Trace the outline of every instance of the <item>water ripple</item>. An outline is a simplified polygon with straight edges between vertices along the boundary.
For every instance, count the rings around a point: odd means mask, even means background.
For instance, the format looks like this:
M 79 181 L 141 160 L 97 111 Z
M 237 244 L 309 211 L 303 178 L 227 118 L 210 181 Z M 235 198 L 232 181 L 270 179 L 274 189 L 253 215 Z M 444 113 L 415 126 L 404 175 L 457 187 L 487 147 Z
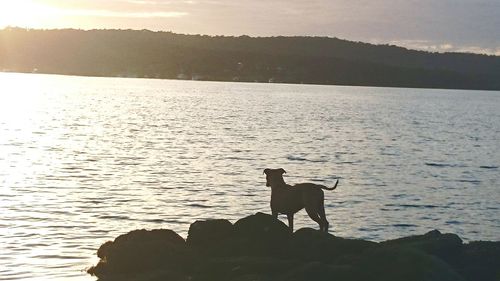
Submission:
M 270 189 L 265 186 L 264 168 L 286 168 L 285 180 L 290 184 L 313 181 L 330 187 L 340 178 L 338 189 L 325 192 L 326 212 L 332 227 L 331 232 L 338 236 L 382 240 L 426 232 L 432 229 L 457 233 L 465 240 L 499 240 L 500 233 L 500 210 L 498 206 L 500 117 L 500 97 L 497 92 L 482 92 L 295 85 L 239 84 L 154 80 L 117 79 L 11 74 L 0 74 L 0 228 L 0 279 L 62 280 L 77 281 L 95 280 L 81 270 L 96 263 L 95 252 L 102 243 L 133 229 L 172 228 L 185 237 L 190 223 L 198 219 L 227 218 L 233 222 L 242 217 L 259 211 L 269 212 Z M 297 227 L 317 227 L 302 210 L 295 217 Z

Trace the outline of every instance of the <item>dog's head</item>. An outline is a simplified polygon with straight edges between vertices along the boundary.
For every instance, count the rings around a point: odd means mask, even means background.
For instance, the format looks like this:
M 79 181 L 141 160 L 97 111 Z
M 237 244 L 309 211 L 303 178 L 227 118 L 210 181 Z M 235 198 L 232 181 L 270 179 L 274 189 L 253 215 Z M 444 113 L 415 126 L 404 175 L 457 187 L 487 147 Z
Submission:
M 282 168 L 276 169 L 272 169 L 266 168 L 263 173 L 266 175 L 266 186 L 271 187 L 271 186 L 284 183 L 283 174 L 287 172 Z

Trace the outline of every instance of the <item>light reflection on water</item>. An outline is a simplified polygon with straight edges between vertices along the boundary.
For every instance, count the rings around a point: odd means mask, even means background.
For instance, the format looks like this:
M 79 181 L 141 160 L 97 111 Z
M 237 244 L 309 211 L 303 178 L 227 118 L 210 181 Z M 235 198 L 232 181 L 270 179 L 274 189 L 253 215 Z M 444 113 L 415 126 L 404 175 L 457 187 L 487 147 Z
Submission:
M 0 279 L 91 280 L 82 270 L 96 262 L 95 253 L 100 244 L 125 232 L 138 228 L 171 228 L 185 236 L 190 223 L 198 219 L 217 218 L 235 219 L 260 211 L 269 212 L 269 192 L 261 171 L 268 167 L 284 167 L 288 172 L 286 179 L 290 184 L 310 180 L 330 186 L 340 177 L 338 191 L 326 192 L 327 213 L 334 235 L 381 240 L 438 229 L 456 233 L 466 240 L 500 240 L 499 172 L 500 160 L 500 92 L 424 90 L 352 87 L 283 85 L 73 77 L 0 73 L 0 240 Z M 297 226 L 315 226 L 302 211 L 297 216 Z

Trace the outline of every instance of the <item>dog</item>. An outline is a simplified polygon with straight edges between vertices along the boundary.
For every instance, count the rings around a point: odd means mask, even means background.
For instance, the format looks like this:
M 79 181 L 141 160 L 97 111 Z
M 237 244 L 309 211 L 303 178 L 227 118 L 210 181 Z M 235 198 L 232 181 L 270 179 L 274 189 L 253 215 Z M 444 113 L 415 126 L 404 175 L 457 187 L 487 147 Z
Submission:
M 277 219 L 279 213 L 286 214 L 290 230 L 293 232 L 293 224 L 294 214 L 304 208 L 311 219 L 318 223 L 321 231 L 328 232 L 329 223 L 326 218 L 324 206 L 324 194 L 323 189 L 328 190 L 335 190 L 339 181 L 337 180 L 334 186 L 331 188 L 321 185 L 310 183 L 301 183 L 293 186 L 286 184 L 283 178 L 283 174 L 287 172 L 282 168 L 278 169 L 265 169 L 263 173 L 266 175 L 266 186 L 271 187 L 271 206 L 272 216 Z

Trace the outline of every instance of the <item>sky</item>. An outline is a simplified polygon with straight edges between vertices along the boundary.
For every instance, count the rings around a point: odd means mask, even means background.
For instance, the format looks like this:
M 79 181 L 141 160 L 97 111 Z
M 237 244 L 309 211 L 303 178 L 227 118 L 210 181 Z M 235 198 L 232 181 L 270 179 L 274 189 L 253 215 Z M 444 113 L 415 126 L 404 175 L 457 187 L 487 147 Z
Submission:
M 434 51 L 462 51 L 500 55 L 500 0 L 302 0 L 256 0 L 250 1 L 228 0 L 0 0 L 0 28 L 7 26 L 15 26 L 31 28 L 66 28 L 89 29 L 115 28 L 120 29 L 145 29 L 189 34 L 271 36 L 283 35 L 326 36 L 379 44 L 393 44 L 415 49 Z

